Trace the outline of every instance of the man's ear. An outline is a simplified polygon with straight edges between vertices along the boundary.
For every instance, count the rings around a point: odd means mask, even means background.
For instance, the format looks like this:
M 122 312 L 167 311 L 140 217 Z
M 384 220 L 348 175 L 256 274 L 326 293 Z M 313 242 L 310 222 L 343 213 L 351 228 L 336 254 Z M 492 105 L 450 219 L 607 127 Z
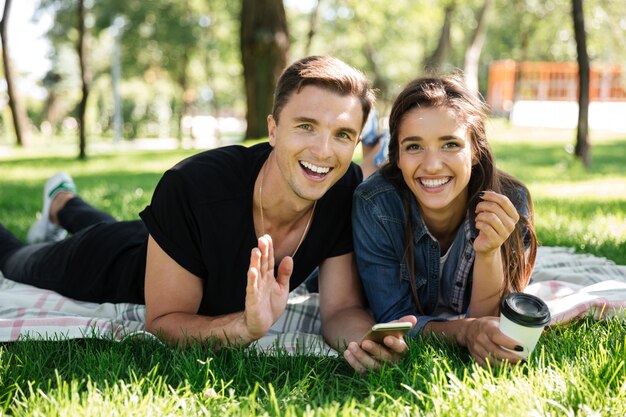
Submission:
M 276 136 L 276 129 L 277 125 L 275 120 L 274 119 L 272 114 L 269 114 L 267 117 L 268 130 L 269 142 L 272 147 L 275 146 Z

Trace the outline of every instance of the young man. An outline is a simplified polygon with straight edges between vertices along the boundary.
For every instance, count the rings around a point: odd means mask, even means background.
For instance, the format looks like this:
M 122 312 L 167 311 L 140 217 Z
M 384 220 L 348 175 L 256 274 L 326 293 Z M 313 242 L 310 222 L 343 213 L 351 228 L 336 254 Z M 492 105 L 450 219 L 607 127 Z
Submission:
M 54 177 L 46 183 L 43 219 L 28 233 L 31 240 L 57 234 L 60 227 L 72 233 L 72 237 L 53 243 L 24 246 L 4 228 L 0 226 L 0 270 L 11 279 L 57 291 L 72 298 L 100 302 L 146 303 L 146 329 L 171 343 L 186 343 L 191 339 L 203 342 L 248 344 L 262 337 L 285 310 L 288 294 L 319 266 L 320 312 L 325 340 L 338 350 L 347 346 L 343 356 L 358 371 L 378 367 L 382 362 L 397 360 L 407 347 L 402 338 L 388 336 L 382 344 L 360 340 L 374 322 L 366 307 L 354 262 L 350 217 L 352 192 L 362 178 L 360 170 L 351 160 L 364 123 L 375 99 L 364 74 L 332 57 L 307 57 L 285 69 L 277 85 L 272 114 L 268 116 L 269 142 L 250 147 L 234 146 L 207 151 L 184 160 L 164 174 L 154 192 L 150 205 L 140 213 L 142 221 L 120 222 L 86 204 L 76 194 L 72 180 L 66 174 Z

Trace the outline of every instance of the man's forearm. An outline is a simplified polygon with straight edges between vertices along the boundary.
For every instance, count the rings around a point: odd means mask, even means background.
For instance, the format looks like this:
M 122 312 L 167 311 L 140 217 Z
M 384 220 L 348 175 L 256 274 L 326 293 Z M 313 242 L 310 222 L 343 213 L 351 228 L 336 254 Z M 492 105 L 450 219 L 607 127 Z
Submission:
M 249 334 L 245 325 L 245 317 L 242 311 L 221 316 L 211 317 L 185 313 L 171 313 L 155 319 L 150 324 L 146 323 L 146 329 L 168 343 L 186 346 L 194 341 L 209 345 L 216 350 L 225 345 L 240 345 L 247 346 L 255 340 Z
M 349 342 L 354 341 L 360 343 L 361 339 L 368 331 L 374 323 L 372 316 L 364 309 L 360 307 L 351 307 L 338 311 L 331 316 L 322 318 L 322 329 L 324 337 L 328 344 L 332 346 L 334 349 L 341 350 L 345 348 Z

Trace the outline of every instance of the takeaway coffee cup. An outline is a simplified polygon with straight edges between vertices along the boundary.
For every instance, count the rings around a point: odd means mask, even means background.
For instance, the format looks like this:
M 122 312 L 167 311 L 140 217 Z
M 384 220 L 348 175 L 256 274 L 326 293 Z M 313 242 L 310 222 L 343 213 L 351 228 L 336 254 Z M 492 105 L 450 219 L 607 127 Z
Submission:
M 519 342 L 524 349 L 522 352 L 513 351 L 520 357 L 527 359 L 534 349 L 538 341 L 545 326 L 550 322 L 551 316 L 547 305 L 543 300 L 533 295 L 522 293 L 512 293 L 502 299 L 500 306 L 500 322 L 499 327 L 502 332 L 509 337 Z

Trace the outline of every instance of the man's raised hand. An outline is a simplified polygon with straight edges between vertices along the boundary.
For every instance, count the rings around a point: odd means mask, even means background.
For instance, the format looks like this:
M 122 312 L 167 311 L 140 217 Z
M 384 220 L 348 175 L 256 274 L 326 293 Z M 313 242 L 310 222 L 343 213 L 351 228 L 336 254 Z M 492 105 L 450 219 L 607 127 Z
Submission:
M 251 340 L 256 340 L 264 336 L 284 311 L 287 303 L 289 291 L 289 282 L 293 269 L 293 258 L 285 257 L 281 262 L 278 269 L 278 277 L 274 278 L 274 268 L 275 264 L 273 244 L 270 236 L 266 234 L 258 238 L 258 247 L 254 248 L 251 253 L 250 264 L 247 276 L 246 298 L 245 302 L 244 321 Z

